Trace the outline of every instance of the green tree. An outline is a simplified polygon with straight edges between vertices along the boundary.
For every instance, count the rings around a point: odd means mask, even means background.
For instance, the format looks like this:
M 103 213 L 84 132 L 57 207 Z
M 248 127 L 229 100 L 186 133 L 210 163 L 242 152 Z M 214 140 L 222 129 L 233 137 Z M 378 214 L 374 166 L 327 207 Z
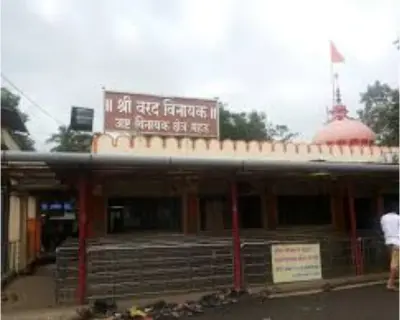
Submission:
M 20 116 L 23 123 L 26 124 L 29 120 L 29 116 L 25 113 L 21 112 L 19 106 L 20 101 L 20 97 L 12 92 L 6 88 L 2 87 L 1 90 L 1 108 L 8 109 L 17 112 Z M 34 140 L 31 138 L 27 132 L 23 132 L 11 131 L 11 134 L 16 143 L 20 146 L 22 150 L 31 151 L 35 150 L 34 146 L 35 144 Z
M 299 134 L 290 131 L 288 126 L 279 124 L 277 125 L 272 124 L 268 124 L 268 131 L 267 129 L 268 135 L 267 140 L 271 140 L 283 142 L 287 142 L 290 141 L 298 135 Z
M 78 131 L 70 130 L 68 126 L 63 125 L 58 127 L 58 132 L 51 135 L 46 141 L 47 144 L 52 144 L 55 146 L 51 148 L 51 152 L 90 152 L 91 148 L 92 138 L 93 138 L 92 134 L 79 132 Z
M 398 90 L 392 88 L 388 85 L 377 81 L 372 85 L 368 85 L 366 92 L 361 93 L 361 102 L 365 106 L 357 112 L 359 119 L 376 133 L 378 145 L 391 146 L 399 146 L 399 94 Z
M 248 141 L 250 140 L 265 141 L 289 141 L 294 138 L 298 134 L 290 132 L 289 128 L 285 125 L 275 125 L 267 121 L 267 118 L 265 113 L 254 111 L 248 113 L 244 112 L 234 112 L 230 111 L 225 107 L 221 105 L 219 114 L 220 128 L 220 139 L 244 140 Z
M 252 111 L 248 113 L 242 112 L 232 112 L 221 106 L 219 119 L 220 123 L 220 139 L 242 140 L 273 141 L 288 141 L 295 137 L 297 134 L 291 132 L 287 126 L 283 125 L 275 125 L 268 122 L 265 114 L 256 111 Z M 71 130 L 66 126 L 60 126 L 57 133 L 52 134 L 45 142 L 54 145 L 51 152 L 90 152 L 93 134 L 79 132 Z

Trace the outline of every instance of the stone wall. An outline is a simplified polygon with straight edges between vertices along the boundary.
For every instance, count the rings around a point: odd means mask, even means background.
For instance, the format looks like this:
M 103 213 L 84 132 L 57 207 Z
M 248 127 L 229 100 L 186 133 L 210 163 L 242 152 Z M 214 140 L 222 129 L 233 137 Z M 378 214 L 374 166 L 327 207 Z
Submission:
M 93 139 L 92 152 L 102 154 L 132 154 L 144 156 L 166 156 L 189 157 L 220 157 L 261 160 L 312 161 L 322 160 L 326 161 L 343 162 L 373 162 L 378 163 L 390 161 L 391 155 L 399 153 L 399 148 L 395 147 L 365 146 L 357 146 L 321 145 L 301 143 L 284 143 L 278 142 L 240 141 L 209 139 L 192 139 L 186 138 L 180 139 L 172 137 L 165 138 L 157 137 L 134 137 L 126 135 L 121 135 L 113 136 L 109 134 L 102 134 L 97 136 Z

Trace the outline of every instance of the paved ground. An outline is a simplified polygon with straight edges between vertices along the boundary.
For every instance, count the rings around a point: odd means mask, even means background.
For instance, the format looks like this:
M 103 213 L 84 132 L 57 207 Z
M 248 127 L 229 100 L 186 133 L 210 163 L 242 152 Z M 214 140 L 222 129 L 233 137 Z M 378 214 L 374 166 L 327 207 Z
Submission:
M 310 295 L 295 296 L 280 298 L 269 299 L 262 302 L 259 298 L 248 298 L 236 305 L 232 305 L 218 310 L 208 311 L 203 315 L 194 317 L 199 320 L 217 320 L 221 319 L 240 320 L 300 320 L 304 319 L 311 320 L 328 320 L 333 319 L 348 320 L 399 320 L 399 294 L 394 292 L 389 292 L 381 285 L 321 293 Z M 34 311 L 21 314 L 10 314 L 2 315 L 3 319 L 33 320 L 46 319 L 70 319 L 71 310 L 61 313 L 65 316 L 60 316 L 60 312 L 55 312 L 54 315 L 39 313 Z
M 300 320 L 304 319 L 311 320 L 327 320 L 331 319 L 350 320 L 377 320 L 399 320 L 399 294 L 394 292 L 389 292 L 381 285 L 375 286 L 322 293 L 304 296 L 296 296 L 267 300 L 262 303 L 254 301 L 248 301 L 225 310 L 221 310 L 207 314 L 197 318 L 203 320 L 215 320 L 219 319 L 242 320 L 246 319 L 250 320 L 254 319 L 261 320 Z
M 43 309 L 55 306 L 55 283 L 52 277 L 50 267 L 43 267 L 38 269 L 34 275 L 26 276 L 21 276 L 10 283 L 2 294 L 8 298 L 7 301 L 2 301 L 2 313 L 7 312 L 21 311 L 35 309 Z

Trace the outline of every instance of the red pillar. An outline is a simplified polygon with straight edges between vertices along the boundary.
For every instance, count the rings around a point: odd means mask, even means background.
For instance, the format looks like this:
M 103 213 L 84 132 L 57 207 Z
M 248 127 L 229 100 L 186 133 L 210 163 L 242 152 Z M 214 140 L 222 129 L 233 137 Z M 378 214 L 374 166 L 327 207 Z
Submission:
M 79 206 L 79 215 L 78 219 L 79 223 L 79 250 L 78 289 L 77 296 L 79 304 L 84 304 L 86 296 L 86 250 L 87 228 L 87 212 L 88 182 L 83 175 L 79 180 L 78 188 Z
M 348 193 L 348 201 L 350 217 L 350 226 L 351 232 L 350 236 L 351 240 L 351 247 L 353 259 L 356 269 L 356 275 L 359 275 L 363 273 L 363 267 L 362 260 L 361 247 L 359 242 L 357 238 L 357 232 L 356 215 L 354 203 L 353 187 L 349 184 L 347 189 Z
M 237 205 L 237 188 L 236 183 L 234 180 L 231 184 L 231 193 L 232 215 L 232 236 L 233 240 L 234 258 L 234 289 L 238 291 L 242 288 L 241 253 L 241 249 L 239 223 L 239 215 Z

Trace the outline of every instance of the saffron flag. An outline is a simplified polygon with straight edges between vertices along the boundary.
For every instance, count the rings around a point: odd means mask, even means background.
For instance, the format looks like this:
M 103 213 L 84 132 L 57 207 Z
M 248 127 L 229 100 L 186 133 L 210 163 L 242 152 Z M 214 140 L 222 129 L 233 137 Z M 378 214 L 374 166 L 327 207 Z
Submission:
M 343 55 L 339 52 L 333 42 L 331 40 L 330 44 L 331 62 L 332 63 L 343 63 L 345 59 L 344 59 Z

